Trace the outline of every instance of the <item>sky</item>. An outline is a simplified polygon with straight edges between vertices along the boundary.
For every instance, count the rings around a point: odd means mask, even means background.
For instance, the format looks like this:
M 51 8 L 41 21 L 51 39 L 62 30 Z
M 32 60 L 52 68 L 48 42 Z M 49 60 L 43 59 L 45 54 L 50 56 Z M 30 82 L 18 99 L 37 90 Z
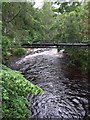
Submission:
M 35 4 L 34 7 L 37 8 L 42 8 L 43 4 L 44 4 L 43 1 L 44 0 L 35 0 Z
M 49 2 L 47 1 L 57 1 L 55 0 L 0 0 L 2 2 L 8 1 L 13 2 L 21 2 L 30 1 L 28 2 L 33 1 L 37 2 L 36 3 L 36 6 L 40 7 L 41 5 L 42 7 L 43 1 Z M 74 1 L 72 2 L 79 1 L 83 1 L 87 2 L 90 1 L 90 0 L 56 0 L 59 1 L 63 2 Z
M 43 1 L 47 2 L 52 1 L 53 1 L 53 2 L 57 0 L 25 0 L 28 1 L 35 1 L 35 3 L 34 7 L 37 8 L 42 8 L 43 4 L 44 4 Z M 67 2 L 71 1 L 75 2 L 76 1 L 81 1 L 79 2 L 84 1 L 89 1 L 87 0 L 58 0 L 62 2 Z M 57 5 L 56 6 L 57 8 Z
M 42 8 L 43 4 L 43 1 L 49 2 L 47 1 L 53 1 L 54 2 L 56 0 L 34 0 L 35 2 L 35 6 L 33 7 L 38 8 Z M 79 2 L 84 1 L 88 1 L 86 0 L 58 0 L 62 2 L 63 2 L 76 1 L 81 1 Z M 57 7 L 57 6 L 56 5 L 56 7 Z

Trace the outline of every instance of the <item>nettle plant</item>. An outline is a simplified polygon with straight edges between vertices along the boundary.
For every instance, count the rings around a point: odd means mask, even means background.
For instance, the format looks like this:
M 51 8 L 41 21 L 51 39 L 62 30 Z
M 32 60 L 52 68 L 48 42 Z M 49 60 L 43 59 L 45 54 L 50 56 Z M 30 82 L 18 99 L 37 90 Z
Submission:
M 0 76 L 2 79 L 2 115 L 4 119 L 8 119 L 9 117 L 9 119 L 16 118 L 14 119 L 20 118 L 20 119 L 24 118 L 28 118 L 30 115 L 29 111 L 28 110 L 29 103 L 26 97 L 31 93 L 35 95 L 40 94 L 38 93 L 42 94 L 44 93 L 43 90 L 36 85 L 32 84 L 30 81 L 26 80 L 22 74 L 20 72 L 16 71 L 10 69 L 5 66 L 2 66 L 3 69 L 0 72 Z

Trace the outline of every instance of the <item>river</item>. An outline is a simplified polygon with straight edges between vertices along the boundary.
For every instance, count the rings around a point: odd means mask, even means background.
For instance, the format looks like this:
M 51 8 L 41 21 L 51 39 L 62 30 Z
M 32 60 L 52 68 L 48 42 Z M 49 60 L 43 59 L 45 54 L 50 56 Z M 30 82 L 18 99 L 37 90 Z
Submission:
M 86 120 L 87 120 L 88 114 L 88 93 L 89 95 L 88 86 L 88 82 L 86 78 L 81 76 L 82 75 L 78 74 L 78 69 L 72 69 L 71 72 L 71 74 L 67 68 L 68 60 L 65 57 L 62 50 L 58 53 L 56 48 L 44 48 L 42 49 L 33 49 L 33 52 L 29 53 L 25 56 L 16 62 L 17 63 L 12 64 L 12 67 L 16 69 L 21 71 L 25 76 L 28 80 L 42 88 L 44 91 L 44 95 L 39 95 L 35 96 L 30 94 L 28 98 L 28 101 L 29 99 L 31 105 L 29 109 L 30 109 L 31 113 L 31 117 L 29 118 L 51 118 L 55 119 L 57 118 L 61 118 L 61 120 L 67 119 Z

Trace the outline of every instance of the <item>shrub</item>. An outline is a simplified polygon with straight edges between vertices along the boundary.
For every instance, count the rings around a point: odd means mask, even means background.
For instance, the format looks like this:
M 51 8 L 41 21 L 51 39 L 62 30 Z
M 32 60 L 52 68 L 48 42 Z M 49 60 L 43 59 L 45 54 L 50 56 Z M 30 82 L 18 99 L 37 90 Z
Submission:
M 20 56 L 25 55 L 26 51 L 25 49 L 20 47 L 17 43 L 17 45 L 15 45 L 12 39 L 6 36 L 2 36 L 2 58 L 3 58 L 2 62 L 5 64 L 7 64 L 9 61 L 11 56 Z
M 5 59 L 8 58 L 11 53 L 10 52 L 11 45 L 11 41 L 8 37 L 4 36 L 2 36 L 2 54 Z
M 74 47 L 72 48 L 67 48 L 66 50 L 70 56 L 70 64 L 73 65 L 74 65 L 80 68 L 83 73 L 87 74 L 88 70 L 89 68 L 90 70 L 90 67 L 88 63 L 89 61 L 88 57 L 89 58 L 88 54 L 90 53 L 90 52 L 88 48 L 89 47 L 82 47 L 80 48 Z
M 43 90 L 37 86 L 31 83 L 30 81 L 26 80 L 20 72 L 12 70 L 4 66 L 1 68 L 3 68 L 0 72 L 0 76 L 2 79 L 2 115 L 4 119 L 10 119 L 17 118 L 15 119 L 20 118 L 20 119 L 24 118 L 28 118 L 30 114 L 29 113 L 28 109 L 27 108 L 29 104 L 28 100 L 26 99 L 27 95 L 31 92 L 32 94 L 37 95 L 39 93 L 43 94 Z
M 26 51 L 24 48 L 15 48 L 17 49 L 13 49 L 13 55 L 18 56 L 20 56 L 25 55 Z

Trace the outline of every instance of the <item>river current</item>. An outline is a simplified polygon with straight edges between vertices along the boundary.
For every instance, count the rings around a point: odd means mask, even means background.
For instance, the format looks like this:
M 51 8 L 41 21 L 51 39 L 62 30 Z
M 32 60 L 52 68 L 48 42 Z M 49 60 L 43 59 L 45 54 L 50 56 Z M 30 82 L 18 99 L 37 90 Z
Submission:
M 83 77 L 69 78 L 66 74 L 65 68 L 67 65 L 66 59 L 63 53 L 64 50 L 62 50 L 58 53 L 56 48 L 44 48 L 42 49 L 33 49 L 33 52 L 29 53 L 25 56 L 12 65 L 16 69 L 22 72 L 28 80 L 42 88 L 44 91 L 44 95 L 39 95 L 35 96 L 30 94 L 28 98 L 28 101 L 29 99 L 31 105 L 30 108 L 31 114 L 30 118 L 48 118 L 53 119 L 60 118 L 60 120 L 65 120 L 66 118 L 70 120 L 70 119 L 74 120 L 87 120 L 88 116 L 88 93 L 89 95 L 88 87 L 88 83 L 87 79 Z M 72 72 L 71 74 L 76 74 Z

